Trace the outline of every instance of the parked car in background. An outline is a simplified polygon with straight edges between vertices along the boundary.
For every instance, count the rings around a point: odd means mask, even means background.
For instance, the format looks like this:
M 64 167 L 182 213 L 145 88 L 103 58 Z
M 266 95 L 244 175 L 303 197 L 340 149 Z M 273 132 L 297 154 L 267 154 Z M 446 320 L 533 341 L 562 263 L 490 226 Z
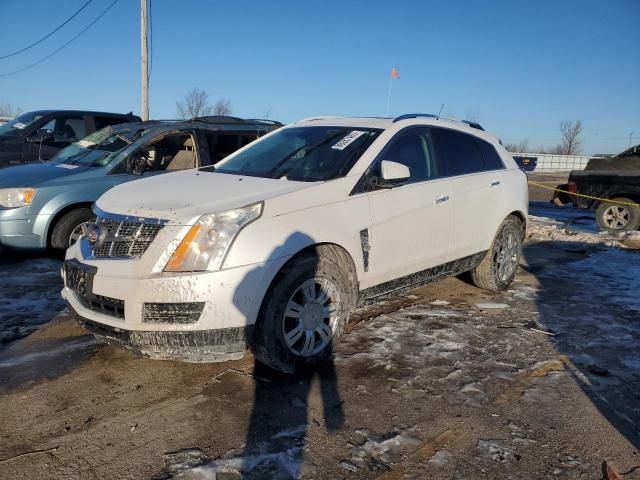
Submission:
M 98 220 L 86 226 L 82 238 L 68 250 L 63 270 L 65 285 L 62 294 L 83 325 L 100 337 L 157 358 L 177 358 L 190 361 L 216 361 L 242 357 L 248 344 L 259 360 L 280 371 L 293 372 L 327 359 L 354 308 L 447 276 L 468 272 L 476 286 L 492 290 L 506 290 L 517 272 L 529 203 L 526 177 L 496 138 L 476 125 L 441 119 L 431 115 L 411 114 L 394 119 L 364 118 L 312 118 L 280 129 L 247 146 L 216 165 L 120 185 L 104 193 L 93 206 Z
M 96 131 L 108 126 L 128 122 L 141 121 L 140 117 L 130 114 L 68 110 L 40 110 L 25 113 L 4 124 L 0 125 L 0 167 L 35 162 L 39 160 L 49 160 L 60 150 Z
M 575 170 L 570 173 L 569 180 L 566 189 L 569 193 L 569 200 L 578 207 L 596 210 L 596 221 L 600 230 L 617 231 L 638 230 L 640 226 L 640 144 L 610 158 L 592 158 L 583 171 Z M 596 197 L 600 199 L 609 199 L 613 202 L 603 201 L 588 197 Z M 586 195 L 587 197 L 579 196 L 574 194 Z
M 17 166 L 0 170 L 0 247 L 39 249 L 47 248 L 66 249 L 81 233 L 81 224 L 96 217 L 90 207 L 100 195 L 115 185 L 168 172 L 214 165 L 229 154 L 266 133 L 281 126 L 278 122 L 263 120 L 245 120 L 233 117 L 205 117 L 186 121 L 153 121 L 128 123 L 104 128 L 62 150 L 49 162 Z M 162 193 L 169 197 L 178 195 L 173 189 Z
M 526 172 L 529 171 L 534 171 L 537 165 L 538 157 L 529 155 L 513 155 L 513 157 L 516 162 L 521 169 Z

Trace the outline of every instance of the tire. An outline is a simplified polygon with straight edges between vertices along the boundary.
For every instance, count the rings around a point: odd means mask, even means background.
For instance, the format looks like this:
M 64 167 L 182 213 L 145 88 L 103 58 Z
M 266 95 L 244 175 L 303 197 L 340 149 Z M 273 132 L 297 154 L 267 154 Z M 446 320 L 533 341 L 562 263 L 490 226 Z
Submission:
M 522 250 L 523 230 L 522 222 L 517 217 L 509 216 L 502 223 L 489 250 L 480 263 L 470 273 L 473 284 L 480 288 L 493 291 L 502 291 L 507 289 L 512 282 L 517 272 Z
M 57 222 L 54 227 L 51 237 L 51 247 L 55 249 L 66 249 L 74 243 L 76 238 L 72 240 L 71 235 L 77 233 L 78 228 L 85 222 L 95 219 L 95 215 L 90 208 L 78 208 L 63 215 Z
M 329 359 L 332 355 L 333 345 L 343 332 L 351 312 L 355 307 L 357 296 L 357 286 L 354 273 L 340 266 L 347 264 L 336 253 L 336 247 L 318 248 L 315 252 L 304 253 L 289 261 L 275 278 L 264 299 L 251 344 L 251 349 L 258 360 L 276 370 L 286 373 L 294 373 L 311 368 Z
M 596 210 L 596 222 L 600 230 L 607 231 L 636 231 L 640 226 L 640 207 L 636 206 L 607 203 L 601 203 Z M 622 197 L 612 198 L 612 200 L 625 203 L 637 203 L 630 199 Z

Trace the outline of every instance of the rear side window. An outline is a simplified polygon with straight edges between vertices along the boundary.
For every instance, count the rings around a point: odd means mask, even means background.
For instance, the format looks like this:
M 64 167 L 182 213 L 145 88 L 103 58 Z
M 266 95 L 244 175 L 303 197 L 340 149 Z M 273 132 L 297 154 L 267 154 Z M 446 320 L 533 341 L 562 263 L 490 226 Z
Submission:
M 473 137 L 467 134 L 453 130 L 440 128 L 434 129 L 436 132 L 439 156 L 443 156 L 446 175 L 450 176 L 467 174 L 479 172 L 485 170 L 485 166 L 481 150 Z
M 217 132 L 215 133 L 207 133 L 206 135 L 208 148 L 211 161 L 214 165 L 226 157 L 240 148 L 250 143 L 259 136 L 257 132 L 227 133 L 229 132 Z
M 492 170 L 503 169 L 504 165 L 502 161 L 495 148 L 489 143 L 476 137 L 476 141 L 482 153 L 486 169 L 487 170 Z

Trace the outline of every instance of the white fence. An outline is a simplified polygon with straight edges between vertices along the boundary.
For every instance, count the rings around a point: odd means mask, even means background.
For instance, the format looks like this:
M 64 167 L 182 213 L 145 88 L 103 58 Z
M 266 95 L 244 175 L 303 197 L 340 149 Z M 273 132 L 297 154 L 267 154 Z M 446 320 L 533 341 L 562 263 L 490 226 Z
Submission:
M 568 155 L 533 153 L 521 153 L 509 152 L 514 156 L 520 156 L 530 158 L 537 158 L 537 165 L 535 169 L 536 172 L 549 172 L 560 171 L 583 170 L 588 162 L 592 157 L 588 156 Z

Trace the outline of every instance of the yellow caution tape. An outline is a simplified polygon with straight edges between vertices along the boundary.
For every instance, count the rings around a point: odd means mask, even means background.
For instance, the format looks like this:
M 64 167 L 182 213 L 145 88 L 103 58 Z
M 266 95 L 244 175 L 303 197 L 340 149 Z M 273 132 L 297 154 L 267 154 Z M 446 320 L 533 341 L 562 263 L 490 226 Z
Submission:
M 554 191 L 566 193 L 567 194 L 573 196 L 581 197 L 600 201 L 605 203 L 614 204 L 626 205 L 631 206 L 640 207 L 640 204 L 633 202 L 625 202 L 599 197 L 591 196 L 583 194 L 569 192 L 569 191 L 545 185 L 545 184 L 528 180 L 528 183 L 539 187 Z

